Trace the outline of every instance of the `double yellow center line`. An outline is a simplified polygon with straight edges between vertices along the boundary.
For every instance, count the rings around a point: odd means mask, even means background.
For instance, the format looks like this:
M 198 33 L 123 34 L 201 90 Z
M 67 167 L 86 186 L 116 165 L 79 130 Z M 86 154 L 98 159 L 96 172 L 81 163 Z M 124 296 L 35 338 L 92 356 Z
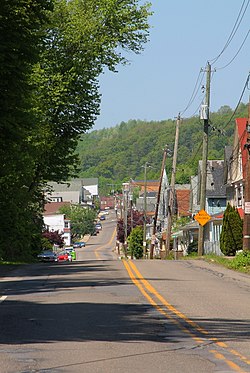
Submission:
M 247 365 L 250 365 L 250 360 L 249 360 L 238 352 L 232 349 L 225 343 L 215 338 L 208 337 L 208 331 L 207 331 L 178 310 L 167 301 L 141 274 L 133 261 L 124 259 L 123 263 L 131 279 L 143 295 L 155 309 L 171 321 L 180 329 L 191 337 L 198 345 L 205 344 L 209 341 L 224 349 L 232 355 L 238 358 Z M 244 371 L 241 367 L 234 362 L 228 359 L 221 353 L 215 350 L 208 350 L 213 354 L 216 359 L 223 360 L 229 367 L 235 371 L 243 373 Z M 200 334 L 205 336 L 201 339 Z
M 101 259 L 99 252 L 101 250 L 112 245 L 112 243 L 116 235 L 116 229 L 114 229 L 113 233 L 108 243 L 99 247 L 94 251 L 95 253 L 96 258 L 99 260 Z

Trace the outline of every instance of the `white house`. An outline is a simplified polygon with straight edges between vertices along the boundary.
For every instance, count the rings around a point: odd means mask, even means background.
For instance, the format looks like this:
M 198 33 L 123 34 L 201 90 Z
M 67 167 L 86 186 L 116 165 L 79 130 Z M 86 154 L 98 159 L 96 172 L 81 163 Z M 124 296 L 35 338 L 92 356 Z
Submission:
M 53 190 L 49 193 L 47 193 L 47 199 L 52 202 L 69 202 L 73 204 L 78 204 L 88 206 L 93 206 L 96 198 L 98 198 L 98 178 L 84 178 L 82 179 L 73 179 L 64 183 L 59 183 L 51 182 L 47 185 Z
M 71 242 L 70 220 L 67 219 L 64 214 L 60 213 L 59 210 L 62 206 L 70 203 L 60 202 L 50 202 L 52 203 L 47 203 L 45 206 L 45 210 L 43 214 L 44 225 L 46 226 L 48 230 L 52 232 L 54 231 L 58 231 L 62 236 L 64 240 L 66 246 L 70 246 Z

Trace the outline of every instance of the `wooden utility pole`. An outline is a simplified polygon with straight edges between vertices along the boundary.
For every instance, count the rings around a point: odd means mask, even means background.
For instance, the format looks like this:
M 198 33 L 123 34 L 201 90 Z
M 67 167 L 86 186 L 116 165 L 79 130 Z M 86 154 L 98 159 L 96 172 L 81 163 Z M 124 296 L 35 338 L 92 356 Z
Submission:
M 143 212 L 144 210 L 143 227 L 143 256 L 145 260 L 146 258 L 146 245 L 147 247 L 146 240 L 146 232 L 147 214 L 147 171 L 148 163 L 147 161 L 143 167 L 144 167 L 144 205 Z
M 205 210 L 206 200 L 206 193 L 207 171 L 208 147 L 208 131 L 209 117 L 210 97 L 210 93 L 211 71 L 211 66 L 208 61 L 206 69 L 207 76 L 206 74 L 206 90 L 205 103 L 202 107 L 201 113 L 201 117 L 204 121 L 203 140 L 203 151 L 202 160 L 201 179 L 200 202 L 200 210 Z M 204 249 L 204 236 L 205 226 L 199 225 L 198 248 L 198 254 L 199 256 L 203 255 Z
M 124 252 L 126 258 L 127 256 L 127 243 L 128 225 L 128 197 L 129 187 L 129 183 L 123 183 L 123 198 L 124 216 Z
M 181 120 L 180 115 L 179 113 L 177 118 L 176 125 L 176 131 L 174 149 L 173 159 L 172 166 L 172 171 L 170 189 L 169 197 L 168 210 L 167 229 L 166 250 L 165 256 L 167 257 L 169 253 L 170 249 L 171 232 L 172 228 L 172 221 L 173 209 L 175 198 L 175 185 L 176 175 L 177 155 L 178 150 L 179 134 L 179 128 Z
M 156 207 L 155 212 L 153 228 L 151 245 L 150 248 L 150 259 L 153 259 L 153 255 L 155 243 L 155 238 L 157 223 L 159 206 L 161 193 L 162 185 L 162 181 L 165 167 L 167 152 L 167 146 L 164 150 L 163 158 L 162 163 L 160 179 L 159 187 L 158 191 Z
M 246 250 L 250 250 L 250 99 L 249 97 L 248 112 L 248 119 L 246 122 L 247 140 L 247 144 L 246 142 L 245 146 L 247 154 L 246 173 L 245 176 L 244 197 L 245 203 L 244 210 L 243 231 L 243 249 Z

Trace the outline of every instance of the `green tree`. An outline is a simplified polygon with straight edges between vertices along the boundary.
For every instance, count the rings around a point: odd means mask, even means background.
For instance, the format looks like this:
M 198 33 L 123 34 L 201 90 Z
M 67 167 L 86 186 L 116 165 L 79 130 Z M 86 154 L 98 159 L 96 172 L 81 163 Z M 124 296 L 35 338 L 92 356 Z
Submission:
M 2 0 L 0 10 L 0 62 L 1 66 L 0 73 L 0 157 L 1 161 L 0 178 L 0 255 L 3 259 L 14 260 L 12 259 L 25 260 L 30 258 L 39 245 L 39 238 L 42 227 L 41 209 L 42 205 L 42 193 L 37 189 L 31 191 L 29 187 L 33 178 L 34 166 L 33 158 L 34 154 L 30 139 L 30 133 L 36 124 L 32 109 L 32 87 L 30 77 L 34 65 L 39 60 L 41 43 L 48 12 L 52 9 L 52 0 L 46 0 Z
M 136 257 L 134 258 L 139 259 L 143 257 L 143 230 L 141 226 L 136 226 L 132 231 L 129 236 L 129 250 L 131 257 Z
M 224 213 L 223 220 L 222 231 L 220 237 L 220 246 L 221 250 L 224 255 L 235 255 L 236 251 L 241 250 L 243 243 L 243 223 L 241 219 L 237 209 L 228 204 L 226 209 Z
M 61 180 L 67 180 L 76 170 L 77 156 L 74 152 L 80 134 L 90 129 L 99 113 L 100 99 L 98 78 L 105 68 L 114 71 L 118 64 L 127 62 L 120 52 L 124 49 L 139 53 L 148 37 L 148 30 L 149 4 L 139 5 L 139 1 L 124 0 L 120 2 L 109 0 L 84 0 L 56 0 L 54 4 L 54 11 L 50 14 L 47 37 L 45 38 L 40 61 L 36 64 L 32 78 L 35 86 L 33 101 L 34 105 L 34 111 L 40 123 L 39 127 L 34 130 L 33 141 L 36 145 L 36 179 Z
M 60 212 L 66 215 L 68 219 L 70 219 L 71 224 L 71 228 L 72 238 L 74 239 L 78 239 L 87 234 L 91 234 L 94 232 L 95 222 L 97 215 L 96 211 L 91 208 L 85 208 L 78 205 L 74 205 L 68 206 L 69 205 L 65 205 L 60 208 Z
M 77 159 L 75 151 L 79 135 L 90 129 L 99 112 L 100 98 L 98 90 L 98 78 L 105 67 L 115 72 L 116 65 L 127 62 L 120 52 L 124 49 L 139 53 L 148 37 L 148 28 L 149 4 L 139 5 L 139 1 L 125 0 L 121 2 L 110 0 L 70 0 L 2 0 L 0 12 L 0 60 L 1 64 L 0 77 L 0 155 L 1 160 L 0 189 L 0 218 L 1 222 L 0 247 L 0 256 L 5 259 L 14 259 L 32 255 L 41 245 L 43 198 L 43 189 L 47 181 L 57 181 L 68 180 L 69 176 L 76 173 Z M 11 236 L 12 240 L 11 248 L 9 242 Z

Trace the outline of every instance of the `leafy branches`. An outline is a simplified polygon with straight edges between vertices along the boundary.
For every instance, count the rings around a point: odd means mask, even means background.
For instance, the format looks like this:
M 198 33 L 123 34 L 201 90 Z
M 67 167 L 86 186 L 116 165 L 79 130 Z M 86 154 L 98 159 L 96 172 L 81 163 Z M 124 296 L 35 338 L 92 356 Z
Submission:
M 32 240 L 39 247 L 38 232 L 42 230 L 41 217 L 43 206 L 43 188 L 47 181 L 61 181 L 66 180 L 77 172 L 77 158 L 75 151 L 79 135 L 91 128 L 99 112 L 100 100 L 98 77 L 105 67 L 114 70 L 117 65 L 125 61 L 121 54 L 123 48 L 138 53 L 147 40 L 148 30 L 149 4 L 141 5 L 135 0 L 114 1 L 110 0 L 2 0 L 0 12 L 0 60 L 1 65 L 0 78 L 0 156 L 1 160 L 0 183 L 0 219 L 6 223 L 1 226 L 0 243 L 2 257 L 9 255 L 9 236 L 14 237 L 11 253 L 12 258 L 19 257 L 26 252 L 32 253 Z

